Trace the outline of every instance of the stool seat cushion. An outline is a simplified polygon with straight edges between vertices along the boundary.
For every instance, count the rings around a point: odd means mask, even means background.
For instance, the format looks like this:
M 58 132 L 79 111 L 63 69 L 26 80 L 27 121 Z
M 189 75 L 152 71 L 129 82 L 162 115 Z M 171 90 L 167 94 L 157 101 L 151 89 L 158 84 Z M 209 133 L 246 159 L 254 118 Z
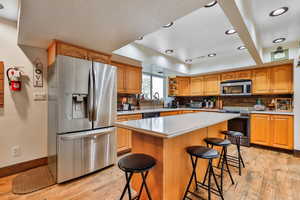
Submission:
M 238 137 L 243 136 L 243 133 L 236 131 L 223 131 L 220 133 L 222 133 L 229 136 Z
M 216 138 L 205 138 L 204 141 L 208 144 L 214 145 L 217 146 L 227 146 L 231 144 L 231 143 L 230 141 L 226 139 Z
M 126 156 L 119 160 L 118 165 L 120 169 L 126 172 L 133 172 L 137 173 L 145 171 L 147 171 L 156 165 L 156 160 L 152 157 L 148 155 L 144 154 L 132 154 L 127 156 Z
M 190 155 L 205 159 L 211 159 L 218 158 L 219 156 L 219 155 L 218 151 L 211 148 L 206 147 L 202 146 L 189 146 L 191 147 L 187 147 L 186 150 Z

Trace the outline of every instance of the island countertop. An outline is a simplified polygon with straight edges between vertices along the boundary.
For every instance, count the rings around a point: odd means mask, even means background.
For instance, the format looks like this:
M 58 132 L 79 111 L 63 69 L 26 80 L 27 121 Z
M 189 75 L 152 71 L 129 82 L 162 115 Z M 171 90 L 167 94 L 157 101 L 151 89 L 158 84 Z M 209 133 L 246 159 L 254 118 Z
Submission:
M 240 114 L 223 113 L 205 112 L 198 112 L 200 113 L 195 113 L 178 115 L 161 117 L 141 119 L 139 120 L 134 120 L 122 122 L 116 122 L 113 124 L 117 127 L 123 128 L 155 136 L 165 138 L 170 138 L 194 131 L 198 129 L 204 128 L 226 121 L 240 116 Z

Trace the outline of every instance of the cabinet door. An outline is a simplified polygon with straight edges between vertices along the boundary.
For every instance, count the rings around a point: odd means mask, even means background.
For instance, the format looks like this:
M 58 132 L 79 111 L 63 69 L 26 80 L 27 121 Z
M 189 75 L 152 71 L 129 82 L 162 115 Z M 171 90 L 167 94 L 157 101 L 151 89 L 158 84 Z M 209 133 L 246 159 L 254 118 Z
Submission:
M 117 70 L 117 89 L 118 93 L 122 93 L 126 92 L 125 87 L 125 68 L 123 67 L 118 67 Z
M 236 78 L 236 73 L 234 72 L 227 72 L 229 73 L 225 73 L 221 75 L 221 77 L 222 81 L 235 80 Z
M 121 128 L 117 128 L 117 151 L 119 152 L 128 150 L 132 147 L 131 140 L 131 131 L 127 129 Z M 125 116 L 121 116 L 120 118 L 119 116 L 117 121 L 121 122 L 122 121 L 128 121 L 128 118 Z
M 248 71 L 240 71 L 236 72 L 236 79 L 239 80 L 251 80 L 252 78 L 252 71 L 250 70 L 246 70 Z
M 272 136 L 271 145 L 274 147 L 282 148 L 284 149 L 288 149 L 292 150 L 293 148 L 293 139 L 294 135 L 293 126 L 293 118 L 292 116 L 280 115 L 274 115 L 272 116 L 271 117 L 271 130 Z
M 190 78 L 186 77 L 181 77 L 177 79 L 178 89 L 178 96 L 189 96 L 190 94 Z
M 179 111 L 169 111 L 165 112 L 161 112 L 160 115 L 161 116 L 168 116 L 175 115 L 179 114 Z
M 256 94 L 267 94 L 271 92 L 270 87 L 270 69 L 268 68 L 266 69 L 262 69 L 254 70 L 253 73 L 253 93 Z
M 278 94 L 291 93 L 292 93 L 292 79 L 293 81 L 292 72 L 292 66 L 290 65 L 283 65 L 285 66 L 273 67 L 271 70 L 271 89 L 272 93 Z
M 205 76 L 204 79 L 204 94 L 207 95 L 219 95 L 220 93 L 220 76 L 218 75 L 208 75 L 210 76 Z
M 140 94 L 141 92 L 142 77 L 142 73 L 141 68 L 137 67 L 135 67 L 127 66 L 125 69 L 125 87 L 126 93 L 131 94 Z
M 204 87 L 203 81 L 203 77 L 192 77 L 191 80 L 191 95 L 203 95 Z
M 251 116 L 251 134 L 250 139 L 251 143 L 263 145 L 268 146 L 270 146 L 270 117 L 269 115 L 265 115 L 259 114 L 258 115 L 254 114 L 252 115 Z

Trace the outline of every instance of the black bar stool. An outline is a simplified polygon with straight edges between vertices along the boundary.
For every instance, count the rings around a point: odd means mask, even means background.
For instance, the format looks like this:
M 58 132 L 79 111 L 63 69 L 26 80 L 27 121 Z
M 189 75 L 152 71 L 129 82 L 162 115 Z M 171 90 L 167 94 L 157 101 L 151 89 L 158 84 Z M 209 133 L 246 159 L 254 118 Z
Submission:
M 190 187 L 193 180 L 194 179 L 196 187 L 196 192 L 198 189 L 198 187 L 208 190 L 208 200 L 212 199 L 211 198 L 211 193 L 220 196 L 222 200 L 224 200 L 222 192 L 217 181 L 216 176 L 213 169 L 212 160 L 219 157 L 219 155 L 218 151 L 214 150 L 214 149 L 202 146 L 189 146 L 191 147 L 187 147 L 186 151 L 190 156 L 193 168 L 191 177 L 190 178 L 189 182 L 184 195 L 183 200 L 187 199 L 192 200 L 191 198 L 187 196 L 189 192 L 190 193 L 195 196 L 201 199 L 203 199 L 201 197 L 194 192 L 190 192 Z M 208 159 L 208 186 L 204 183 L 199 182 L 197 179 L 196 170 L 197 166 L 198 158 L 203 159 Z M 211 187 L 211 176 L 213 176 L 214 181 L 217 187 L 217 189 Z
M 221 133 L 225 135 L 225 139 L 230 138 L 234 139 L 236 144 L 237 150 L 237 156 L 229 155 L 227 155 L 228 161 L 229 161 L 229 165 L 235 167 L 239 169 L 239 175 L 241 176 L 241 167 L 242 165 L 244 169 L 245 167 L 245 166 L 241 153 L 240 149 L 241 143 L 241 139 L 243 135 L 243 133 L 235 131 L 221 131 Z M 221 158 L 224 152 L 222 150 L 221 154 Z M 220 165 L 220 161 L 219 159 L 218 168 Z
M 126 184 L 124 189 L 120 198 L 120 200 L 122 200 L 126 192 L 127 189 L 128 191 L 129 200 L 132 200 L 131 195 L 130 182 L 132 177 L 134 173 L 140 173 L 142 178 L 142 184 L 138 194 L 138 195 L 132 199 L 139 200 L 143 189 L 145 187 L 147 195 L 149 200 L 152 200 L 151 195 L 148 188 L 146 183 L 146 179 L 148 175 L 150 169 L 154 167 L 156 164 L 156 160 L 152 157 L 148 155 L 144 154 L 131 154 L 121 159 L 118 163 L 119 168 L 123 171 L 125 172 L 126 180 Z
M 223 151 L 222 157 L 219 158 L 222 159 L 221 174 L 221 190 L 223 193 L 223 183 L 224 171 L 228 172 L 229 175 L 231 180 L 232 184 L 234 184 L 234 180 L 233 180 L 229 167 L 227 159 L 227 148 L 231 143 L 230 141 L 226 139 L 216 138 L 205 138 L 204 141 L 206 142 L 207 146 L 211 145 L 211 148 L 215 147 L 213 146 L 218 146 L 222 147 L 222 153 Z M 206 173 L 203 182 L 204 184 L 206 181 L 207 176 L 208 170 L 207 168 Z M 224 169 L 224 165 L 226 166 L 227 170 Z

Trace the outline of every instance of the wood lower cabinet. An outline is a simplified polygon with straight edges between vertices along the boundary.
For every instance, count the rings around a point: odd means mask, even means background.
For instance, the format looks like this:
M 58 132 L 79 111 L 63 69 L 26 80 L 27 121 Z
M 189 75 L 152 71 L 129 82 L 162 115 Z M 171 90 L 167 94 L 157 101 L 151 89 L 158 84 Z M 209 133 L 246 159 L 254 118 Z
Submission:
M 194 96 L 200 96 L 204 94 L 204 81 L 203 77 L 192 77 L 191 80 L 191 95 Z
M 293 122 L 293 116 L 283 115 L 273 115 L 255 114 L 251 114 L 251 143 L 256 144 L 273 147 L 291 150 L 293 149 L 293 139 L 294 135 Z
M 132 131 L 129 131 L 131 130 L 121 128 L 117 128 L 117 152 L 119 153 L 129 151 L 132 147 L 132 141 L 131 139 L 132 135 Z M 117 121 L 120 122 L 125 121 L 142 119 L 142 115 L 140 114 L 136 114 L 138 115 L 122 115 L 117 117 Z
M 292 116 L 280 115 L 273 115 L 275 116 L 271 116 L 271 131 L 272 135 L 271 140 L 271 146 L 286 149 L 293 149 L 294 139 L 293 117 Z
M 168 111 L 164 112 L 162 112 L 161 111 L 160 116 L 168 116 L 177 115 L 182 113 L 182 111 Z
M 209 76 L 204 76 L 204 93 L 205 95 L 214 96 L 220 95 L 220 75 L 207 75 Z
M 293 85 L 292 87 L 293 81 L 293 70 L 291 65 L 282 65 L 284 66 L 274 67 L 271 70 L 271 91 L 273 94 L 277 94 L 292 93 L 293 91 Z
M 266 146 L 270 146 L 270 116 L 268 115 L 264 115 L 258 114 L 260 115 L 251 115 L 251 135 L 250 142 L 256 144 L 258 144 Z

